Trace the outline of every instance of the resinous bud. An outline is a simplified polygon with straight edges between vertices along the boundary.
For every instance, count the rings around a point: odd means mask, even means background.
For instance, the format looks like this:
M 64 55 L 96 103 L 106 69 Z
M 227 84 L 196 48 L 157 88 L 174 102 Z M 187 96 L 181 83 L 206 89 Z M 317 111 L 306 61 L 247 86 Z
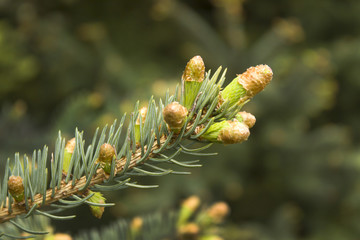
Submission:
M 183 126 L 186 120 L 187 114 L 188 114 L 188 110 L 183 106 L 177 102 L 173 102 L 169 104 L 163 109 L 163 116 L 166 123 L 168 124 L 169 128 L 175 132 L 179 132 L 180 130 Z
M 101 145 L 99 153 L 98 161 L 103 169 L 107 174 L 110 174 L 111 170 L 111 164 L 115 156 L 115 148 L 109 144 L 107 143 L 103 143 L 105 144 Z
M 251 128 L 255 125 L 256 121 L 256 120 L 255 116 L 250 113 L 244 111 L 240 111 L 242 112 L 237 113 L 235 117 L 239 122 L 243 122 L 245 124 L 250 128 Z
M 203 60 L 200 56 L 195 56 L 188 62 L 183 73 L 182 78 L 184 86 L 184 105 L 187 109 L 191 109 L 195 99 L 198 94 L 200 88 L 205 77 L 205 66 Z
M 186 66 L 182 77 L 184 81 L 189 82 L 195 81 L 196 82 L 201 82 L 204 80 L 205 70 L 205 66 L 202 58 L 200 57 L 202 56 L 194 56 L 194 57 L 190 59 Z
M 24 188 L 23 181 L 22 177 L 18 176 L 10 176 L 7 184 L 8 186 L 8 190 L 11 195 L 15 200 L 16 202 L 20 202 L 24 200 Z
M 242 123 L 241 123 L 235 119 L 236 120 L 230 121 L 229 122 L 230 126 L 222 129 L 219 134 L 218 139 L 221 142 L 225 144 L 232 144 L 239 143 L 243 142 L 247 140 L 250 134 L 249 128 L 246 124 Z

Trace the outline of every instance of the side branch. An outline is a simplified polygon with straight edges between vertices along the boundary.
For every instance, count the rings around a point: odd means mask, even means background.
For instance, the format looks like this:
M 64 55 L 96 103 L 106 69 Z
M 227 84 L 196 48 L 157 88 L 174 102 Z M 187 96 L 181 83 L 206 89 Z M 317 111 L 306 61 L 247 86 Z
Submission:
M 63 199 L 67 198 L 75 194 L 81 193 L 80 189 L 85 185 L 87 180 L 85 175 L 78 180 L 73 187 L 70 180 L 67 184 L 62 180 L 61 188 L 56 190 L 54 197 L 51 197 L 52 193 L 52 189 L 48 189 L 46 192 L 46 199 L 44 205 L 48 205 L 57 201 Z M 0 209 L 0 224 L 14 218 L 18 215 L 26 213 L 28 211 L 25 207 L 24 201 L 20 203 L 13 203 L 12 207 L 12 211 L 10 214 L 8 208 L 4 208 Z M 106 174 L 102 168 L 99 168 L 96 173 L 92 178 L 89 187 L 99 184 L 103 183 L 110 175 Z M 137 162 L 141 157 L 141 150 L 137 149 L 135 153 L 133 153 L 128 169 L 132 169 L 134 167 L 138 165 Z M 126 156 L 116 160 L 116 166 L 114 174 L 116 174 L 122 171 L 125 165 L 126 161 Z M 29 201 L 29 206 L 30 208 L 36 204 L 40 208 L 43 201 L 43 195 L 38 194 L 34 196 L 34 201 Z M 160 148 L 156 141 L 152 146 L 151 153 L 147 159 L 155 155 L 152 151 Z M 166 138 L 162 137 L 160 140 L 161 145 L 165 142 Z

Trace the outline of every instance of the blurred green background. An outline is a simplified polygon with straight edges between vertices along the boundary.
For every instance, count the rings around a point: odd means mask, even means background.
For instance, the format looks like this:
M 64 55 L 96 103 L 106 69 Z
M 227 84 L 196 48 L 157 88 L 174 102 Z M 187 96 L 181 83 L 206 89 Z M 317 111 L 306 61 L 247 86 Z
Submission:
M 192 171 L 191 176 L 169 176 L 139 179 L 139 183 L 160 184 L 160 188 L 148 190 L 129 189 L 106 195 L 110 201 L 115 201 L 117 206 L 107 210 L 102 220 L 94 219 L 86 207 L 79 208 L 79 216 L 75 220 L 53 223 L 57 230 L 73 233 L 95 226 L 100 226 L 120 217 L 128 218 L 136 215 L 173 208 L 186 197 L 195 193 L 206 202 L 222 200 L 231 206 L 231 214 L 226 225 L 226 239 L 246 240 L 267 239 L 287 240 L 292 239 L 358 239 L 360 235 L 360 99 L 360 1 L 356 0 L 289 0 L 259 1 L 227 0 L 202 0 L 100 1 L 60 0 L 56 1 L 36 0 L 0 0 L 0 158 L 2 163 L 15 152 L 30 153 L 46 144 L 52 149 L 59 128 L 68 139 L 72 137 L 75 127 L 84 130 L 86 137 L 91 138 L 96 127 L 111 123 L 125 112 L 131 111 L 137 99 L 145 103 L 150 96 L 163 97 L 167 87 L 173 91 L 181 76 L 186 63 L 193 55 L 202 55 L 207 69 L 215 69 L 221 65 L 228 68 L 227 83 L 251 66 L 264 63 L 272 67 L 275 77 L 266 90 L 254 98 L 244 109 L 257 116 L 257 122 L 248 141 L 240 145 L 228 146 L 218 145 L 212 149 L 220 154 L 216 157 L 203 158 L 203 167 Z

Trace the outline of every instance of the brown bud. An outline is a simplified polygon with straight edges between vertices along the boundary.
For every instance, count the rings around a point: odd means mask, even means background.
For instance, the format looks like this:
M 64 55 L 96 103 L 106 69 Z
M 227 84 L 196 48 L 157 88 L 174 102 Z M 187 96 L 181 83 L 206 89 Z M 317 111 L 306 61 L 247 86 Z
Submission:
M 252 128 L 255 124 L 256 120 L 255 116 L 250 113 L 243 111 L 238 113 L 237 113 L 236 117 L 240 122 L 243 122 L 245 124 L 250 128 Z M 240 121 L 239 117 L 239 115 L 242 120 L 243 121 Z
M 182 77 L 184 81 L 192 81 L 201 82 L 204 80 L 205 72 L 205 66 L 203 60 L 200 56 L 195 56 L 188 62 L 186 66 Z
M 273 74 L 272 69 L 267 65 L 258 65 L 255 67 L 251 67 L 246 70 L 247 71 L 239 75 L 238 76 L 238 83 L 242 85 L 247 92 L 247 96 L 250 98 L 252 97 L 264 89 L 268 83 L 272 80 Z
M 228 205 L 224 202 L 220 202 L 213 204 L 208 210 L 207 212 L 209 217 L 216 223 L 219 223 L 223 221 L 226 215 L 228 215 L 228 214 L 230 210 Z
M 65 150 L 69 153 L 72 154 L 75 148 L 75 144 L 76 144 L 75 138 L 70 139 L 68 142 L 67 142 L 65 146 Z
M 99 155 L 99 161 L 102 162 L 107 162 L 107 163 L 112 161 L 114 156 L 115 156 L 115 151 L 114 147 L 107 143 L 103 143 L 105 144 L 101 145 Z
M 16 202 L 20 202 L 24 200 L 24 190 L 23 179 L 19 176 L 10 176 L 9 180 L 8 181 L 8 190 L 11 195 L 15 200 Z
M 183 106 L 177 102 L 173 102 L 169 104 L 163 109 L 163 115 L 165 122 L 169 125 L 170 129 L 175 130 L 177 130 L 181 129 L 185 122 L 187 114 L 188 114 L 188 110 Z
M 142 107 L 139 111 L 139 115 L 136 121 L 136 125 L 140 125 L 140 116 L 143 124 L 144 124 L 146 117 L 147 111 L 147 107 Z
M 235 119 L 234 121 L 229 121 L 230 126 L 225 128 L 221 130 L 218 136 L 218 141 L 222 142 L 225 144 L 231 144 L 240 143 L 247 140 L 250 134 L 249 128 L 246 124 L 242 123 Z

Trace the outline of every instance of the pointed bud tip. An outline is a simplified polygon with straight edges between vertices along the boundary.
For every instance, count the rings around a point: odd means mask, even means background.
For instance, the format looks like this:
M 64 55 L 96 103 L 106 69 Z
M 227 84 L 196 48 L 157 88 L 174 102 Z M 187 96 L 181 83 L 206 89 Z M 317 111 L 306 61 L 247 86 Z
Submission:
M 136 121 L 136 125 L 140 125 L 140 116 L 143 124 L 144 124 L 146 118 L 147 112 L 147 107 L 142 107 L 139 111 L 139 115 Z
M 246 90 L 248 95 L 250 98 L 252 97 L 264 89 L 269 83 L 272 79 L 273 75 L 272 69 L 267 65 L 256 65 L 258 66 L 248 68 L 245 72 L 239 75 L 238 76 L 238 83 L 242 85 Z
M 183 75 L 183 79 L 186 81 L 194 81 L 201 82 L 204 80 L 205 74 L 205 66 L 202 58 L 198 55 L 190 59 L 185 68 Z
M 66 144 L 65 149 L 67 152 L 72 154 L 74 150 L 75 146 L 76 143 L 75 138 L 73 138 L 69 140 Z

